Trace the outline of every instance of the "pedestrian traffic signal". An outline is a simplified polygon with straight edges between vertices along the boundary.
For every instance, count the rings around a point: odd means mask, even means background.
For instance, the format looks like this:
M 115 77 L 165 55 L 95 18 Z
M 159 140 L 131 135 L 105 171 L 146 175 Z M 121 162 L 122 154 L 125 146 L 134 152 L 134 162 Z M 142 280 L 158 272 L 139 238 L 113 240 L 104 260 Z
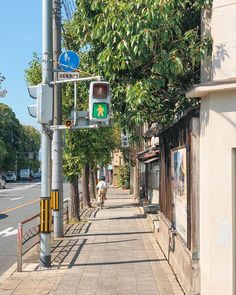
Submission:
M 28 105 L 28 107 L 27 105 L 28 111 L 30 115 L 31 116 L 35 118 L 37 118 L 37 104 L 33 104 L 35 105 Z M 37 99 L 37 88 L 38 86 L 36 85 L 34 86 L 28 86 L 28 90 L 29 94 L 33 99 Z
M 53 92 L 52 87 L 46 84 L 39 84 L 35 86 L 29 86 L 28 88 L 29 94 L 32 98 L 37 99 L 37 101 L 35 105 L 28 105 L 28 109 L 29 113 L 32 117 L 36 118 L 37 122 L 43 124 L 48 124 L 52 120 L 53 112 Z
M 100 122 L 107 122 L 110 118 L 110 114 L 111 110 L 110 109 L 111 99 L 110 86 L 109 82 L 101 81 L 91 82 L 90 86 L 89 95 L 89 117 L 91 121 Z

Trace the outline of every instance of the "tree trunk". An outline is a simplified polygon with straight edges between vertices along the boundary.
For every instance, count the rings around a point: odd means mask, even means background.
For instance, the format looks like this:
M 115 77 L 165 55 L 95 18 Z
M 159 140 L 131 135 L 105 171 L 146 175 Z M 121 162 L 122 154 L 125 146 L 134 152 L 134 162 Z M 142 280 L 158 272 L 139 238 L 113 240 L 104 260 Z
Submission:
M 140 178 L 139 172 L 140 174 L 138 160 L 136 160 L 136 165 L 134 167 L 134 189 L 133 198 L 139 201 L 140 199 L 140 191 L 139 176 Z
M 85 207 L 91 207 L 90 199 L 89 188 L 89 163 L 87 163 L 83 166 L 82 171 L 82 187 L 83 205 Z
M 95 172 L 92 170 L 91 169 L 90 176 L 90 194 L 93 199 L 96 199 L 96 182 L 94 176 Z
M 72 220 L 78 222 L 80 219 L 80 202 L 79 198 L 78 183 L 78 176 L 73 176 L 73 177 L 70 183 L 71 201 L 71 206 L 70 215 Z
M 97 183 L 97 170 L 96 168 L 93 172 L 94 185 L 95 195 L 96 197 L 97 191 L 97 187 L 96 189 Z

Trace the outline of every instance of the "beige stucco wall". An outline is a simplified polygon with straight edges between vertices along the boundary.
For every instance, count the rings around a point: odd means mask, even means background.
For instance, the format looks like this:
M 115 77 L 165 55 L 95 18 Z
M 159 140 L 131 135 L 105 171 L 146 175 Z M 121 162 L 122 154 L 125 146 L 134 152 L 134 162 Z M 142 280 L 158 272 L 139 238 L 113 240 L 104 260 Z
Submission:
M 199 286 L 198 282 L 199 280 L 199 276 L 198 261 L 195 262 L 192 258 L 191 252 L 187 249 L 185 244 L 178 235 L 172 235 L 169 229 L 171 227 L 170 223 L 161 212 L 158 217 L 159 222 L 159 226 L 156 232 L 156 237 L 159 244 L 164 254 L 173 268 L 174 271 L 177 277 L 179 282 L 183 289 L 186 295 L 195 295 L 199 294 Z
M 213 68 L 213 79 L 217 80 L 236 77 L 236 21 L 236 0 L 218 0 L 213 2 L 213 8 L 211 28 L 212 36 L 214 41 L 213 52 L 213 60 L 212 64 Z
M 201 100 L 201 119 L 200 156 L 200 254 L 201 276 L 201 295 L 215 294 L 236 295 L 236 290 L 233 290 L 233 277 L 236 281 L 236 274 L 233 270 L 233 266 L 236 262 L 232 253 L 235 252 L 235 237 L 233 230 L 235 219 L 232 215 L 233 210 L 236 211 L 235 204 L 235 191 L 233 194 L 233 180 L 232 171 L 234 167 L 232 159 L 232 149 L 236 147 L 236 91 L 224 91 L 220 92 L 213 92 Z M 202 20 L 203 20 L 202 31 L 203 34 L 211 31 L 213 42 L 213 47 L 212 58 L 206 58 L 202 65 L 202 82 L 209 80 L 224 80 L 236 77 L 236 0 L 213 0 L 212 14 L 204 12 Z
M 236 148 L 236 90 L 229 92 L 225 92 L 213 93 L 207 97 L 202 99 L 200 120 L 201 124 L 200 151 L 200 254 L 201 276 L 201 295 L 207 295 L 211 294 L 218 295 L 234 295 L 233 290 L 233 273 L 233 243 L 232 239 L 233 235 L 233 218 L 232 213 L 233 209 L 232 170 L 232 148 Z
M 204 61 L 202 68 L 202 72 L 201 76 L 202 82 L 209 80 L 218 80 L 236 77 L 236 25 L 236 0 L 213 0 L 212 14 L 207 13 L 203 13 L 202 20 L 202 34 L 208 33 L 210 29 L 213 41 L 212 63 L 207 57 Z M 212 65 L 212 69 L 208 68 Z

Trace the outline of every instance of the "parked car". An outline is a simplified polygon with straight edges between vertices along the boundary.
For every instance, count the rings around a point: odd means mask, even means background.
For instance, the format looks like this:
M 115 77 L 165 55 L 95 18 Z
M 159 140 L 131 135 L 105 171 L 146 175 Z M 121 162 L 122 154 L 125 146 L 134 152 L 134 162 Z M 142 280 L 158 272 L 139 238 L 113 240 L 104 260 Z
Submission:
M 16 182 L 17 178 L 16 174 L 14 173 L 16 172 L 12 172 L 10 171 L 6 173 L 5 176 L 6 182 L 12 182 L 10 181 Z
M 20 179 L 25 180 L 30 180 L 31 182 L 32 178 L 33 180 L 32 173 L 31 169 L 27 168 L 25 169 L 20 169 L 19 174 Z
M 36 179 L 41 178 L 41 172 L 34 172 L 33 175 L 34 178 Z
M 0 176 L 0 187 L 4 189 L 5 189 L 6 183 L 6 182 L 3 176 L 1 174 Z

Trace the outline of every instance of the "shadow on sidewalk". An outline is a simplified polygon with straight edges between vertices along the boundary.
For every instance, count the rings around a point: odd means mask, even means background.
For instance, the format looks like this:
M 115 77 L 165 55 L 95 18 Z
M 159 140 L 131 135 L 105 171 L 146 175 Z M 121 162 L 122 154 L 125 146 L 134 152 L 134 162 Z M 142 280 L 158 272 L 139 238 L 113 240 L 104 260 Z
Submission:
M 79 256 L 83 248 L 87 241 L 87 239 L 83 239 L 82 241 L 79 241 L 79 239 L 74 239 L 72 240 L 67 240 L 69 241 L 62 240 L 64 241 L 59 241 L 57 245 L 55 245 L 52 249 L 52 254 L 55 254 L 52 256 L 54 256 L 52 260 L 52 265 L 54 268 L 56 267 L 60 268 L 67 257 L 71 256 L 71 252 L 76 252 L 71 259 L 71 260 L 67 265 L 70 267 L 72 267 Z M 63 242 L 65 243 L 67 244 L 63 245 Z
M 144 259 L 142 260 L 133 260 L 121 261 L 103 262 L 85 263 L 69 264 L 63 264 L 60 266 L 65 267 L 72 268 L 74 266 L 92 266 L 109 265 L 121 265 L 126 264 L 141 263 L 145 263 L 166 261 L 166 259 Z
M 85 234 L 81 233 L 77 235 L 80 237 L 87 236 L 111 236 L 115 235 L 114 236 L 118 235 L 122 236 L 120 235 L 134 235 L 153 233 L 152 231 L 139 231 L 141 232 L 137 231 L 139 232 L 120 232 L 106 233 L 108 232 L 100 233 L 93 233 L 89 234 L 89 233 Z M 67 235 L 66 237 L 70 238 L 75 237 L 75 235 Z
M 122 192 L 115 190 L 110 190 L 108 187 L 108 196 L 112 198 L 116 198 L 118 197 L 116 196 L 120 196 L 118 198 L 120 199 L 132 199 L 132 195 L 127 192 Z
M 132 204 L 118 205 L 106 205 L 106 201 L 105 203 L 105 205 L 104 209 L 119 209 L 130 208 L 137 207 L 140 205 L 136 204 Z
M 89 219 L 89 224 L 87 219 L 84 219 L 87 221 L 83 222 L 83 219 L 81 219 L 81 222 L 77 224 L 73 224 L 69 225 L 68 226 L 65 232 L 64 236 L 66 237 L 75 236 L 73 235 L 77 235 L 82 231 L 80 230 L 84 230 L 84 233 L 86 233 L 88 232 L 91 225 L 91 220 L 93 220 L 94 219 Z M 96 211 L 93 218 L 95 218 L 97 213 Z M 68 234 L 69 232 L 69 236 Z
M 146 218 L 142 215 L 137 215 L 137 216 L 121 217 L 116 217 L 104 218 L 92 219 L 93 222 L 99 221 L 118 220 L 133 220 L 140 219 L 144 219 Z
M 108 199 L 115 200 L 131 200 L 133 199 L 129 196 L 125 195 L 121 195 L 118 197 L 117 198 L 117 194 L 109 194 L 108 192 Z
M 77 239 L 70 240 L 72 239 L 65 241 L 67 240 L 60 241 L 52 248 L 52 252 L 55 256 L 52 260 L 52 266 L 53 268 L 57 268 L 64 267 L 71 268 L 74 266 L 85 266 L 108 265 L 114 265 L 134 263 L 156 262 L 160 261 L 164 261 L 166 259 L 157 259 L 137 260 L 118 261 L 106 262 L 83 263 L 76 264 L 76 262 L 82 250 L 85 245 L 98 245 L 116 243 L 124 243 L 133 241 L 137 241 L 137 239 L 130 239 L 110 241 L 94 242 L 87 243 L 87 239 L 85 239 L 81 240 Z M 70 255 L 70 262 L 66 263 L 62 263 L 69 257 Z M 70 253 L 75 252 L 74 256 Z
M 128 239 L 126 240 L 122 240 L 108 241 L 96 242 L 90 243 L 86 243 L 86 245 L 96 245 L 105 244 L 120 243 L 135 241 L 137 241 L 137 239 Z

